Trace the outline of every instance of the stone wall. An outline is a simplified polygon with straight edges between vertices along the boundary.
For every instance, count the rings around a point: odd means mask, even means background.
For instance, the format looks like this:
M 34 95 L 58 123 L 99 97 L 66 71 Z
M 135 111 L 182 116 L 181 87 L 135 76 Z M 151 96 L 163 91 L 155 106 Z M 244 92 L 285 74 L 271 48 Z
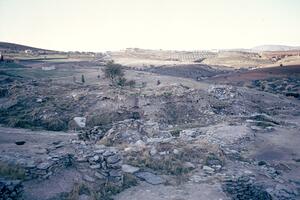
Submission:
M 85 174 L 84 179 L 90 182 L 100 181 L 107 182 L 107 181 L 112 182 L 118 185 L 122 185 L 123 181 L 123 173 L 121 168 L 122 164 L 122 158 L 118 151 L 114 148 L 109 148 L 102 145 L 82 145 L 81 143 L 77 149 L 78 151 L 75 158 L 76 164 L 78 169 L 89 169 Z
M 62 169 L 70 166 L 73 165 L 73 155 L 69 154 L 66 155 L 49 157 L 50 159 L 41 163 L 37 165 L 27 165 L 25 166 L 26 174 L 25 172 L 26 178 L 26 180 L 34 179 L 38 178 L 39 179 L 45 179 L 47 178 L 58 171 L 60 169 Z

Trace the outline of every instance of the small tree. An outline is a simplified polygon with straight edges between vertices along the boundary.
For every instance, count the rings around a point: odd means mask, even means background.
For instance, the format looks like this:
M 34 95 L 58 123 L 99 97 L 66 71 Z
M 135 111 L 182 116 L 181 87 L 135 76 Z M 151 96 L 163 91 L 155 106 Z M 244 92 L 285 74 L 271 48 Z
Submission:
M 81 78 L 81 82 L 84 83 L 85 83 L 85 78 L 83 74 L 82 74 Z
M 122 65 L 118 64 L 116 64 L 112 61 L 110 61 L 105 67 L 104 69 L 105 77 L 109 78 L 113 84 L 116 84 L 122 77 L 123 79 L 124 74 L 124 71 Z
M 136 84 L 137 83 L 133 80 L 131 80 L 127 82 L 127 84 L 130 88 L 134 88 Z

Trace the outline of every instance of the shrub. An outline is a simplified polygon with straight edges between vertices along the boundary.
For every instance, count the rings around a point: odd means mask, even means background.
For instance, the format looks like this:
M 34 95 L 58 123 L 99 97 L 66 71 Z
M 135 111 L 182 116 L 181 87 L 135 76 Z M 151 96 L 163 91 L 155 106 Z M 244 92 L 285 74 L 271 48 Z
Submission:
M 132 112 L 132 118 L 135 119 L 140 119 L 141 117 L 139 112 Z
M 122 66 L 123 65 L 117 64 L 116 64 L 112 61 L 111 61 L 105 66 L 104 71 L 105 77 L 110 79 L 110 81 L 114 84 L 116 84 L 116 80 L 117 81 L 121 78 L 124 76 L 124 70 Z M 117 79 L 118 77 L 119 79 Z
M 173 137 L 179 137 L 180 135 L 181 129 L 175 129 L 170 132 Z

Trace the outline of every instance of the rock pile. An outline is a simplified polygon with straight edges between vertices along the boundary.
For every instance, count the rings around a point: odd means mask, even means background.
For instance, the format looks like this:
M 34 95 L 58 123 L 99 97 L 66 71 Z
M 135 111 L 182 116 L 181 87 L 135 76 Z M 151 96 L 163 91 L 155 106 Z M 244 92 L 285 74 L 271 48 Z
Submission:
M 242 176 L 240 177 L 232 180 L 232 179 L 225 181 L 225 183 L 223 186 L 223 190 L 231 196 L 233 200 L 243 200 L 247 199 L 266 200 L 272 200 L 272 196 L 265 190 L 260 186 L 255 184 L 254 183 L 248 176 Z
M 58 155 L 56 155 L 52 156 L 51 159 L 42 162 L 36 165 L 32 163 L 33 164 L 28 163 L 25 167 L 26 173 L 25 172 L 26 178 L 27 180 L 39 178 L 40 179 L 45 179 L 47 178 L 58 171 L 58 170 L 69 167 L 69 166 L 73 165 L 73 155 L 69 154 L 68 154 L 60 156 Z
M 0 179 L 0 200 L 11 200 L 18 199 L 20 198 L 23 191 L 23 187 L 22 186 L 21 181 L 17 180 L 8 180 Z
M 103 136 L 103 140 L 106 140 L 108 143 L 113 144 L 122 144 L 126 143 L 129 144 L 133 144 L 139 141 L 146 141 L 149 135 L 153 136 L 154 135 L 158 132 L 159 126 L 158 128 L 156 123 L 151 124 L 151 123 L 145 125 L 145 122 L 142 120 L 135 120 L 130 119 L 122 121 L 113 124 L 112 128 L 106 132 L 104 138 Z
M 101 130 L 99 126 L 96 126 L 90 129 L 81 131 L 78 135 L 78 137 L 80 140 L 84 140 L 97 141 L 103 138 L 103 137 L 105 133 Z
M 213 86 L 208 89 L 208 92 L 214 96 L 216 98 L 220 100 L 227 100 L 235 98 L 236 94 L 236 92 L 237 92 L 235 88 L 231 86 L 227 86 L 221 85 L 219 86 Z

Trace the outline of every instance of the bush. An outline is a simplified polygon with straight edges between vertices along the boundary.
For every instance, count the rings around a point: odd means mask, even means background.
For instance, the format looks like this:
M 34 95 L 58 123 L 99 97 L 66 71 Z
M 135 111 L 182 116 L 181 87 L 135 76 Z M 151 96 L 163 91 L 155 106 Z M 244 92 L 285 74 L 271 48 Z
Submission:
M 137 120 L 138 119 L 142 118 L 141 117 L 139 112 L 132 112 L 132 118 Z
M 176 129 L 174 130 L 173 130 L 170 132 L 173 137 L 179 137 L 180 135 L 181 129 Z
M 118 80 L 124 76 L 124 70 L 122 65 L 118 64 L 116 64 L 112 61 L 111 61 L 105 66 L 104 71 L 105 77 L 110 79 L 113 84 L 116 84 Z

